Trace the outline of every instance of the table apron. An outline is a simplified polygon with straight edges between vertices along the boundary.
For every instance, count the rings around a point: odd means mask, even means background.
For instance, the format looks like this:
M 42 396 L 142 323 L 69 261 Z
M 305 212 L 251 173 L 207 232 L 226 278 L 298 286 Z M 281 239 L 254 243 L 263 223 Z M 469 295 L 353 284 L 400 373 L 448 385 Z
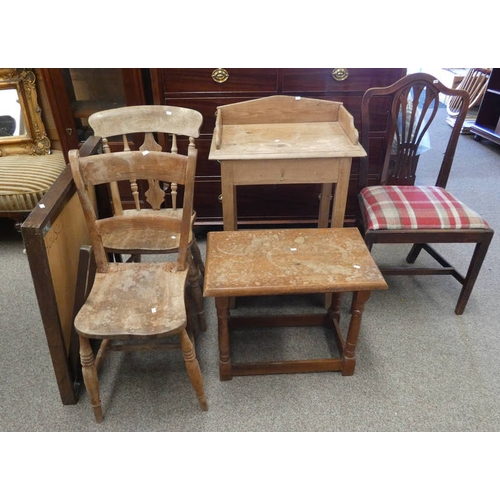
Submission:
M 307 158 L 307 159 L 253 160 L 226 160 L 221 162 L 222 182 L 226 176 L 233 185 L 258 185 L 281 184 L 310 184 L 337 183 L 340 175 L 350 175 L 351 158 Z M 231 174 L 227 175 L 230 170 Z

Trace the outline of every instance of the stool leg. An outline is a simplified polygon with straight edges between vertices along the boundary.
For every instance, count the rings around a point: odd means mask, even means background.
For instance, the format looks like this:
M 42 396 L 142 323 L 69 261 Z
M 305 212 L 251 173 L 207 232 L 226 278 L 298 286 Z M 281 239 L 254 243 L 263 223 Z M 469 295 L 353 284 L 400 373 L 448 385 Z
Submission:
M 221 381 L 232 380 L 231 367 L 230 351 L 229 328 L 229 303 L 230 299 L 227 297 L 216 297 L 215 302 L 218 320 L 218 332 L 219 354 L 219 375 Z
M 79 336 L 80 344 L 80 356 L 82 367 L 82 372 L 85 386 L 87 390 L 97 423 L 101 423 L 103 420 L 103 416 L 99 392 L 99 384 L 97 374 L 97 369 L 94 360 L 94 355 L 88 337 Z
M 352 314 L 346 339 L 343 355 L 342 375 L 353 375 L 356 361 L 355 353 L 362 317 L 366 301 L 370 298 L 371 291 L 359 291 L 354 293 L 351 309 L 351 314 Z
M 340 322 L 340 314 L 342 299 L 342 293 L 340 292 L 336 292 L 331 294 L 331 303 L 330 303 L 328 312 L 331 317 L 338 322 Z
M 181 348 L 186 366 L 187 372 L 200 403 L 202 410 L 207 411 L 208 407 L 204 390 L 201 372 L 192 343 L 185 329 L 183 329 L 180 334 Z

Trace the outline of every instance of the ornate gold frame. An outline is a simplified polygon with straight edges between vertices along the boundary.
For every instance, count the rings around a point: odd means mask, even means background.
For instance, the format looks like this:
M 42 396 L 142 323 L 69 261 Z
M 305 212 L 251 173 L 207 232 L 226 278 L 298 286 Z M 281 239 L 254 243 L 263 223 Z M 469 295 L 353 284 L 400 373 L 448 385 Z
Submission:
M 37 93 L 35 83 L 36 78 L 33 70 L 27 69 L 8 69 L 0 68 L 0 91 L 3 89 L 16 89 L 19 97 L 19 102 L 22 110 L 26 133 L 22 135 L 11 137 L 0 137 L 0 156 L 4 156 L 16 154 L 42 155 L 50 153 L 50 141 L 46 134 L 45 128 L 41 116 L 41 109 L 38 104 Z

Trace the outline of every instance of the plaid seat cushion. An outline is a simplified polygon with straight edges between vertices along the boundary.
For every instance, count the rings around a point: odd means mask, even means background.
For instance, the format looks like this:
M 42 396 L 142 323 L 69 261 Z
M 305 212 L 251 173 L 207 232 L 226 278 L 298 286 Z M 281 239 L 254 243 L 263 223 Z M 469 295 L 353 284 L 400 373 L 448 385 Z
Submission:
M 387 229 L 400 229 L 404 230 L 415 229 L 489 229 L 487 222 L 475 212 L 471 210 L 443 188 L 432 186 L 372 186 L 363 189 L 359 195 L 363 206 L 368 229 L 372 230 Z

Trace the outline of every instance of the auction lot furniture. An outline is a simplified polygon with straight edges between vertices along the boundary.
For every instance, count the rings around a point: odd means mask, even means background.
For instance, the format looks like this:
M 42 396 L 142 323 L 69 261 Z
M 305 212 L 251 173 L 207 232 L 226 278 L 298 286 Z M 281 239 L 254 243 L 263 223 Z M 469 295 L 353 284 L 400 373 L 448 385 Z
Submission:
M 406 70 L 401 68 L 152 68 L 150 73 L 155 104 L 182 106 L 200 111 L 204 118 L 197 146 L 199 152 L 195 191 L 195 208 L 197 215 L 196 225 L 222 225 L 222 205 L 218 200 L 222 194 L 220 164 L 215 160 L 210 160 L 209 155 L 216 119 L 216 110 L 220 106 L 277 95 L 319 99 L 340 102 L 354 118 L 356 129 L 361 129 L 360 111 L 362 95 L 368 88 L 389 85 L 406 74 Z M 320 184 L 280 184 L 269 185 L 247 185 L 238 187 L 238 225 L 300 224 L 317 225 L 320 189 Z M 345 220 L 347 225 L 353 225 L 359 209 L 357 201 L 357 172 L 359 160 L 355 158 L 352 164 Z M 372 136 L 373 145 L 385 142 L 384 116 L 385 110 L 384 103 L 380 105 L 380 126 Z M 371 162 L 374 179 L 382 166 L 375 157 Z
M 98 367 L 105 353 L 109 350 L 167 349 L 180 347 L 185 363 L 187 372 L 203 410 L 208 410 L 200 368 L 196 357 L 187 317 L 185 300 L 191 227 L 194 176 L 196 164 L 196 150 L 191 148 L 187 156 L 174 153 L 151 151 L 145 156 L 139 150 L 80 157 L 77 150 L 71 150 L 69 154 L 71 169 L 88 228 L 97 271 L 89 294 L 74 320 L 75 329 L 79 336 L 83 377 L 97 422 L 102 422 L 103 416 L 99 392 Z M 155 180 L 184 186 L 184 209 L 181 215 L 174 213 L 169 215 L 155 211 L 136 211 L 97 220 L 92 199 L 89 192 L 93 186 L 120 180 L 134 181 L 140 179 Z M 170 231 L 179 235 L 179 249 L 175 262 L 109 262 L 108 255 L 103 243 L 104 235 L 125 230 L 132 232 L 145 230 L 154 240 L 156 232 Z M 98 353 L 94 356 L 90 339 L 102 339 Z M 179 344 L 160 342 L 167 337 L 178 337 Z
M 306 229 L 278 229 L 208 232 L 204 295 L 215 297 L 218 318 L 219 370 L 221 380 L 230 380 L 232 376 L 266 374 L 339 371 L 344 375 L 352 375 L 356 364 L 355 352 L 363 311 L 372 290 L 386 290 L 387 285 L 372 258 L 357 228 L 310 228 Z M 231 362 L 230 333 L 231 328 L 278 326 L 308 326 L 306 325 L 331 327 L 340 354 L 339 358 L 286 360 L 264 360 L 260 362 L 238 363 Z M 229 301 L 232 297 L 322 293 L 333 292 L 331 305 L 325 314 L 253 316 L 230 316 Z M 350 321 L 346 337 L 342 336 L 339 325 L 341 296 L 343 292 L 353 292 Z
M 432 76 L 422 72 L 405 77 L 387 88 L 372 88 L 365 93 L 362 103 L 363 126 L 362 131 L 363 144 L 369 155 L 361 164 L 359 177 L 361 221 L 362 230 L 366 244 L 371 251 L 374 244 L 412 244 L 406 259 L 407 264 L 414 264 L 423 249 L 433 260 L 435 266 L 422 265 L 418 266 L 393 264 L 381 268 L 384 275 L 451 275 L 461 284 L 461 290 L 455 309 L 456 315 L 462 315 L 466 306 L 493 236 L 493 231 L 485 220 L 462 202 L 446 188 L 462 126 L 468 111 L 469 95 L 465 90 L 447 88 Z M 382 98 L 391 99 L 392 112 L 388 117 L 388 129 L 394 140 L 387 145 L 382 175 L 378 185 L 370 185 L 367 180 L 369 158 L 373 154 L 380 159 L 380 152 L 370 149 L 369 139 L 371 103 Z M 427 160 L 424 142 L 427 131 L 432 131 L 432 123 L 437 114 L 440 95 L 456 97 L 456 107 L 460 109 L 443 154 L 435 160 Z M 436 243 L 474 244 L 474 249 L 465 275 L 460 272 L 458 264 L 453 265 L 441 254 Z M 416 185 L 417 169 L 420 165 L 419 173 L 426 169 L 435 175 L 435 184 Z
M 35 72 L 29 69 L 0 68 L 0 216 L 14 220 L 18 231 L 30 213 L 38 204 L 66 167 L 66 162 L 62 151 L 51 151 L 51 142 L 47 136 L 38 99 Z
M 187 150 L 196 150 L 195 138 L 199 136 L 199 130 L 203 119 L 200 113 L 190 109 L 167 106 L 142 106 L 130 106 L 100 111 L 91 115 L 88 120 L 96 136 L 102 137 L 104 153 L 110 153 L 109 139 L 118 138 L 123 142 L 123 151 L 129 151 L 135 148 L 130 143 L 128 137 L 132 137 L 134 142 L 141 145 L 137 148 L 145 157 L 149 152 L 167 150 L 160 144 L 170 142 L 170 152 L 178 153 L 177 136 L 188 138 Z M 109 184 L 109 189 L 113 214 L 119 216 L 142 211 L 151 214 L 182 217 L 182 191 L 178 192 L 177 183 L 165 184 L 153 179 L 144 182 L 135 178 L 132 182 L 113 182 Z M 145 228 L 142 230 L 115 232 L 103 235 L 103 244 L 107 251 L 116 255 L 131 254 L 131 260 L 139 261 L 142 254 L 166 254 L 179 252 L 179 234 L 164 231 L 152 233 Z M 202 331 L 207 330 L 199 274 L 204 274 L 204 266 L 194 233 L 191 230 L 188 259 L 190 271 L 189 276 L 189 288 L 196 306 L 199 324 Z M 127 203 L 127 198 L 135 200 L 132 208 Z M 192 226 L 197 215 L 192 211 Z M 101 218 L 110 214 L 100 214 Z
M 352 158 L 367 155 L 358 141 L 358 132 L 354 126 L 352 117 L 341 103 L 321 100 L 287 96 L 273 96 L 219 107 L 209 158 L 218 160 L 221 164 L 223 218 L 225 230 L 236 230 L 238 225 L 237 208 L 237 186 L 285 184 L 322 184 L 318 221 L 318 227 L 327 227 L 329 222 L 332 184 L 336 184 L 333 199 L 331 226 L 343 227 Z

